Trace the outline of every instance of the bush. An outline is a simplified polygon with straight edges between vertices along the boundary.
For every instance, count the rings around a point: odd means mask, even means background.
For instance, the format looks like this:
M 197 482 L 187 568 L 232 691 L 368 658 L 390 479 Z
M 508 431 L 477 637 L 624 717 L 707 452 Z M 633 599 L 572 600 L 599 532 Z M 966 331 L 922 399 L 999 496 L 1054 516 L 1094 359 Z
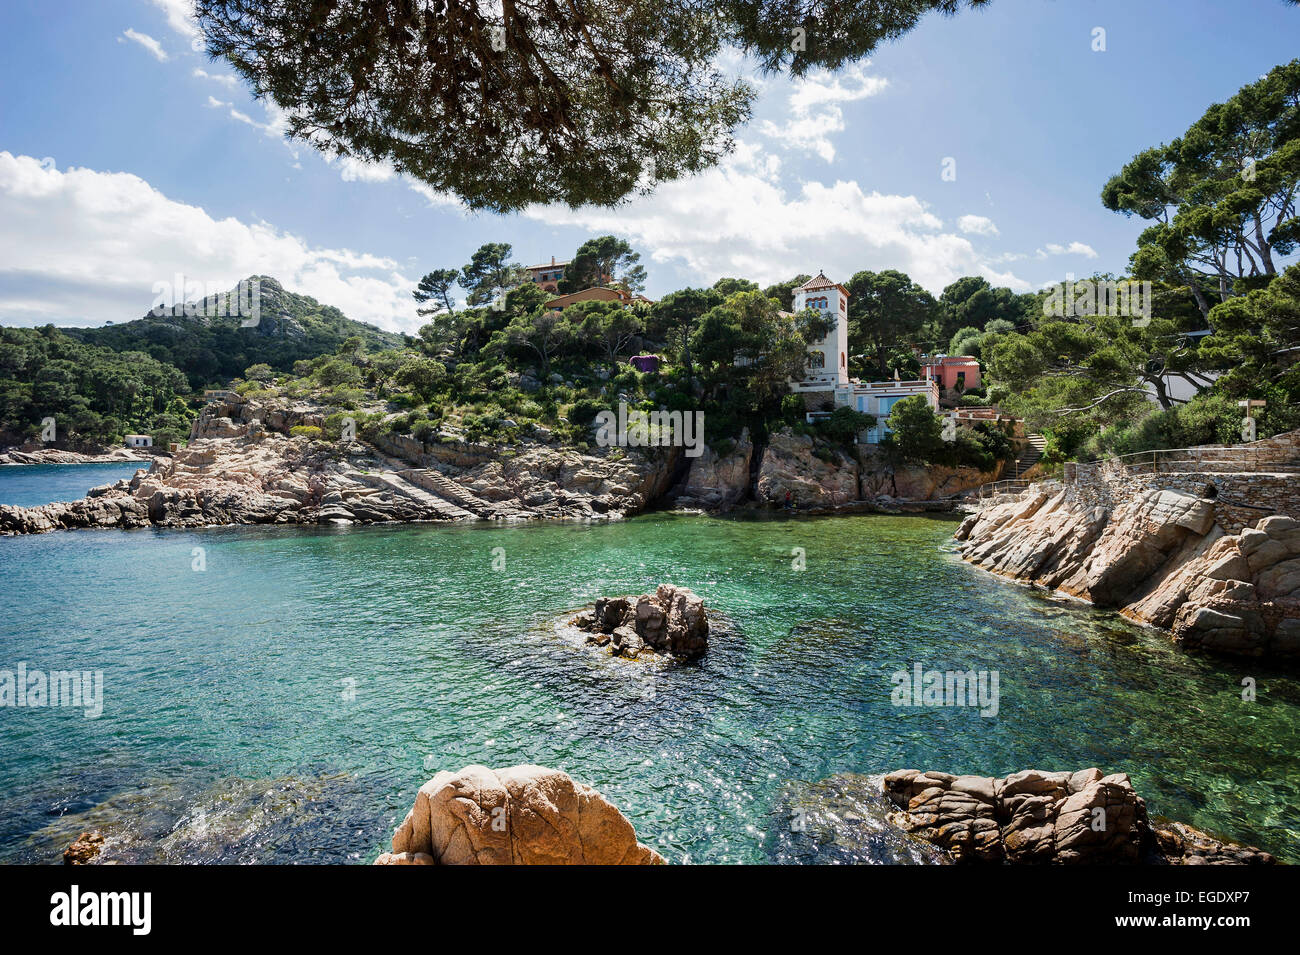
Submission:
M 290 434 L 295 437 L 305 437 L 311 440 L 317 440 L 321 439 L 323 433 L 321 428 L 317 426 L 301 425 L 297 425 L 290 428 Z
M 878 421 L 875 416 L 857 411 L 849 406 L 842 406 L 832 411 L 829 417 L 816 422 L 817 432 L 842 445 L 853 444 L 858 434 L 875 426 Z
M 576 427 L 585 428 L 590 426 L 599 412 L 608 409 L 607 403 L 588 398 L 581 398 L 574 403 L 570 409 L 567 416 L 570 423 Z

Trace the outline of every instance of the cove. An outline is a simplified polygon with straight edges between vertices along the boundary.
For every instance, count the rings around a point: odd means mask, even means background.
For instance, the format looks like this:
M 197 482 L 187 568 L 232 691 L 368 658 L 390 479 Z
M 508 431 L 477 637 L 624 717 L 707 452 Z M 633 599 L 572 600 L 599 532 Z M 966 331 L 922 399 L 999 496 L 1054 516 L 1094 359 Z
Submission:
M 183 531 L 80 531 L 0 539 L 0 579 L 14 599 L 0 626 L 1 665 L 103 671 L 103 714 L 91 721 L 73 709 L 0 709 L 0 860 L 51 861 L 87 823 L 116 826 L 139 861 L 365 862 L 380 852 L 419 785 L 440 769 L 532 763 L 560 768 L 600 789 L 670 862 L 782 862 L 776 806 L 786 782 L 908 767 L 997 776 L 1031 767 L 1129 772 L 1150 810 L 1300 862 L 1300 682 L 1288 671 L 1183 653 L 1159 632 L 1135 628 L 1119 617 L 1005 583 L 963 563 L 951 553 L 952 520 L 878 515 L 759 520 L 652 514 L 612 524 L 420 525 L 333 529 L 236 527 Z M 602 595 L 641 592 L 664 580 L 690 587 L 721 615 L 705 658 L 691 664 L 641 664 L 609 659 L 555 632 L 567 612 Z M 895 706 L 893 674 L 922 670 L 998 673 L 1000 702 L 993 718 L 970 706 Z M 1258 684 L 1254 703 L 1240 698 L 1247 677 Z M 195 547 L 204 548 L 206 571 L 192 570 Z

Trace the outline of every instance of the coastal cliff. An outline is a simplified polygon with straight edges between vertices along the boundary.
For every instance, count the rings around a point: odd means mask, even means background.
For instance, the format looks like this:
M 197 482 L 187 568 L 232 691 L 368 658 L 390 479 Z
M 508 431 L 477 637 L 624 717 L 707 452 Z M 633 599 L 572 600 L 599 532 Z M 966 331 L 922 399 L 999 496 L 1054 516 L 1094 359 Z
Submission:
M 1300 520 L 1300 475 L 1284 469 L 1293 467 L 1300 434 L 1293 432 L 1260 444 L 1256 470 L 1224 471 L 1222 465 L 1172 473 L 1138 474 L 1111 468 L 1070 484 L 1039 484 L 1014 497 L 986 506 L 963 522 L 955 535 L 962 558 L 991 572 L 1119 610 L 1137 622 L 1167 629 L 1181 646 L 1231 654 L 1295 659 L 1300 656 Z

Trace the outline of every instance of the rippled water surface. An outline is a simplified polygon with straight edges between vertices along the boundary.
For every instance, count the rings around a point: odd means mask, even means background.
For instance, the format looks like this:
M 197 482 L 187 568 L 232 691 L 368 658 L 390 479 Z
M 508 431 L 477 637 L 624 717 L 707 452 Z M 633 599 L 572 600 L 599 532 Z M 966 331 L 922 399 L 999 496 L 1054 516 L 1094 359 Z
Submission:
M 9 606 L 0 623 L 0 667 L 103 669 L 106 702 L 98 720 L 72 710 L 0 709 L 0 860 L 53 859 L 79 829 L 107 824 L 123 859 L 222 861 L 368 861 L 380 850 L 421 784 L 437 769 L 534 763 L 561 768 L 600 789 L 632 818 L 641 837 L 676 862 L 780 861 L 783 820 L 772 813 L 787 782 L 908 767 L 1000 775 L 1028 767 L 1128 771 L 1152 810 L 1300 861 L 1300 686 L 1293 673 L 1181 654 L 1162 633 L 1133 628 L 1114 615 L 1052 600 L 973 570 L 946 552 L 952 521 L 883 516 L 757 521 L 650 515 L 619 524 L 493 527 L 253 528 L 71 532 L 0 540 L 0 578 Z M 556 631 L 566 612 L 602 594 L 640 592 L 665 579 L 691 587 L 723 615 L 706 658 L 697 664 L 642 665 L 609 659 Z M 927 669 L 998 670 L 1001 698 L 995 719 L 968 708 L 902 708 L 891 705 L 891 674 L 919 662 Z M 1244 677 L 1258 681 L 1258 701 L 1240 699 Z M 806 570 L 792 569 L 792 548 L 805 549 Z M 193 570 L 199 547 L 207 570 Z
M 0 466 L 0 504 L 30 507 L 57 501 L 73 501 L 81 498 L 93 487 L 133 476 L 138 469 L 147 468 L 149 463 L 131 462 L 104 462 L 99 463 L 72 465 L 28 465 Z

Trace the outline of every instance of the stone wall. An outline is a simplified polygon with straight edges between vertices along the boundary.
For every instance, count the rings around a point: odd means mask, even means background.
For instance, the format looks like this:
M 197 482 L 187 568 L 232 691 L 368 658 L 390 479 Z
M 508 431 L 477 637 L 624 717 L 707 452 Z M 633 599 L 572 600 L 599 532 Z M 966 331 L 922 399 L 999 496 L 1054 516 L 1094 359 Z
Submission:
M 1130 467 L 1112 459 L 1092 465 L 1080 465 L 1067 471 L 1065 486 L 1071 504 L 1114 509 L 1150 490 L 1170 490 L 1215 501 L 1216 523 L 1228 534 L 1235 534 L 1270 515 L 1282 515 L 1300 519 L 1300 430 L 1241 446 L 1208 446 L 1180 456 L 1176 461 L 1140 462 Z M 1204 461 L 1198 464 L 1196 451 L 1204 450 Z

